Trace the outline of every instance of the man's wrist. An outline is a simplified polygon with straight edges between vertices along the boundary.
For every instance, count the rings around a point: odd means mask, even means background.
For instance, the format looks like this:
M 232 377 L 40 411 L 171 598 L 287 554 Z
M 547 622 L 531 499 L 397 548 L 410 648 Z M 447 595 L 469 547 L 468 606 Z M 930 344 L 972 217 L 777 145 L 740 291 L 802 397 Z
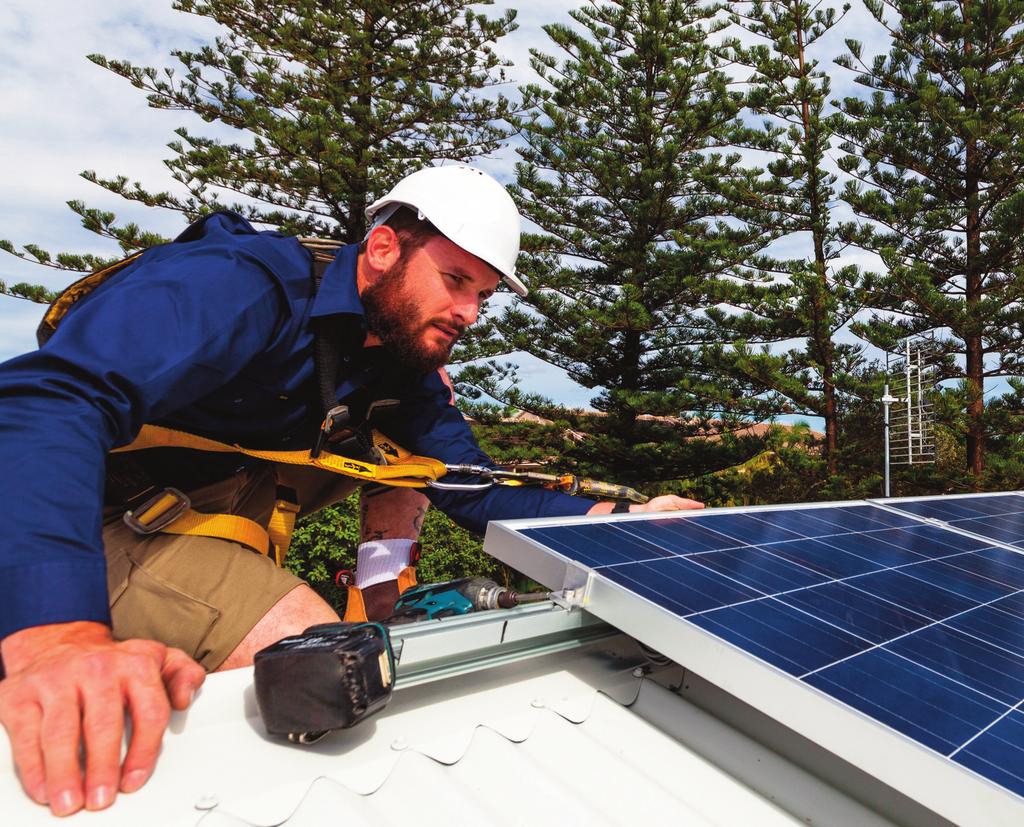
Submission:
M 631 512 L 632 503 L 617 501 L 599 501 L 592 506 L 586 513 L 591 516 L 596 516 Z
M 52 647 L 68 643 L 100 643 L 113 641 L 111 629 L 105 624 L 92 621 L 73 621 L 68 622 L 28 627 L 12 633 L 0 641 L 0 654 L 3 658 L 4 668 L 7 675 L 14 674 L 43 655 L 49 652 Z

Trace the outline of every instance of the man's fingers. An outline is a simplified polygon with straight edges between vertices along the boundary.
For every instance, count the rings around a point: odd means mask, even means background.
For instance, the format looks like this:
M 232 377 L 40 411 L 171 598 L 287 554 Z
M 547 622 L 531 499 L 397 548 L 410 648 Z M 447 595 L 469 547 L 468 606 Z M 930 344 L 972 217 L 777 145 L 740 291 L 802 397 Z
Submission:
M 43 710 L 40 731 L 40 735 L 46 779 L 47 800 L 54 815 L 63 816 L 76 812 L 83 806 L 83 793 L 79 757 L 80 723 L 78 701 L 73 692 L 62 692 L 60 696 L 48 698 Z
M 122 792 L 130 793 L 140 788 L 151 774 L 160 750 L 161 741 L 170 716 L 170 705 L 163 684 L 158 681 L 129 681 L 124 686 L 132 721 L 132 736 L 123 765 L 120 787 Z
M 21 703 L 5 723 L 11 747 L 13 760 L 23 787 L 28 795 L 37 803 L 46 804 L 48 799 L 43 755 L 40 741 L 41 735 L 41 709 L 34 703 Z
M 647 512 L 657 512 L 683 510 L 704 509 L 704 504 L 694 500 L 681 497 L 674 495 L 661 495 L 652 499 L 639 508 L 638 511 Z
M 82 731 L 86 755 L 85 792 L 85 807 L 90 810 L 104 809 L 114 801 L 120 782 L 120 768 L 121 750 L 124 727 L 124 702 L 119 691 L 114 685 L 100 683 L 82 698 L 84 705 Z
M 202 685 L 206 676 L 205 669 L 181 650 L 174 648 L 168 648 L 164 658 L 161 675 L 173 708 L 177 710 L 183 710 L 188 707 L 196 690 Z

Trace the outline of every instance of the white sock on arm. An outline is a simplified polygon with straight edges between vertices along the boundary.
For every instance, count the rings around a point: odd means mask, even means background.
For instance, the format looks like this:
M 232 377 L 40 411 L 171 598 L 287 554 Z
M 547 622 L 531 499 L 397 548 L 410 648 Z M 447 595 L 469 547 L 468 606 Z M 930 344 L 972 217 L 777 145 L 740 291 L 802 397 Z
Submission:
M 410 553 L 415 541 L 408 539 L 387 539 L 365 542 L 358 547 L 355 577 L 355 585 L 359 588 L 365 588 L 389 580 L 397 579 L 399 573 L 409 565 Z

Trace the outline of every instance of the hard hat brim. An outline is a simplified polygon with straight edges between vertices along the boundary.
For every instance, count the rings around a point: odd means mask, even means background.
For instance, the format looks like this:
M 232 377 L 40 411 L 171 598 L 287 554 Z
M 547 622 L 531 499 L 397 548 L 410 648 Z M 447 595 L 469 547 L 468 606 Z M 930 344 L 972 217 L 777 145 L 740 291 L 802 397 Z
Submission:
M 524 282 L 514 275 L 504 275 L 502 278 L 517 295 L 524 298 L 528 295 L 528 289 Z

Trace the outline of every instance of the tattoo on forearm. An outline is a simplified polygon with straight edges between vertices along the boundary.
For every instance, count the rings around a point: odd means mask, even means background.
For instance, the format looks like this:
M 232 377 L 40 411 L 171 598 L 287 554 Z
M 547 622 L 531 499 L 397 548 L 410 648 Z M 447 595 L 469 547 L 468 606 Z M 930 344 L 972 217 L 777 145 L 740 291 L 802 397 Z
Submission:
M 420 506 L 417 510 L 412 522 L 413 528 L 417 534 L 421 531 L 426 512 L 429 506 Z

